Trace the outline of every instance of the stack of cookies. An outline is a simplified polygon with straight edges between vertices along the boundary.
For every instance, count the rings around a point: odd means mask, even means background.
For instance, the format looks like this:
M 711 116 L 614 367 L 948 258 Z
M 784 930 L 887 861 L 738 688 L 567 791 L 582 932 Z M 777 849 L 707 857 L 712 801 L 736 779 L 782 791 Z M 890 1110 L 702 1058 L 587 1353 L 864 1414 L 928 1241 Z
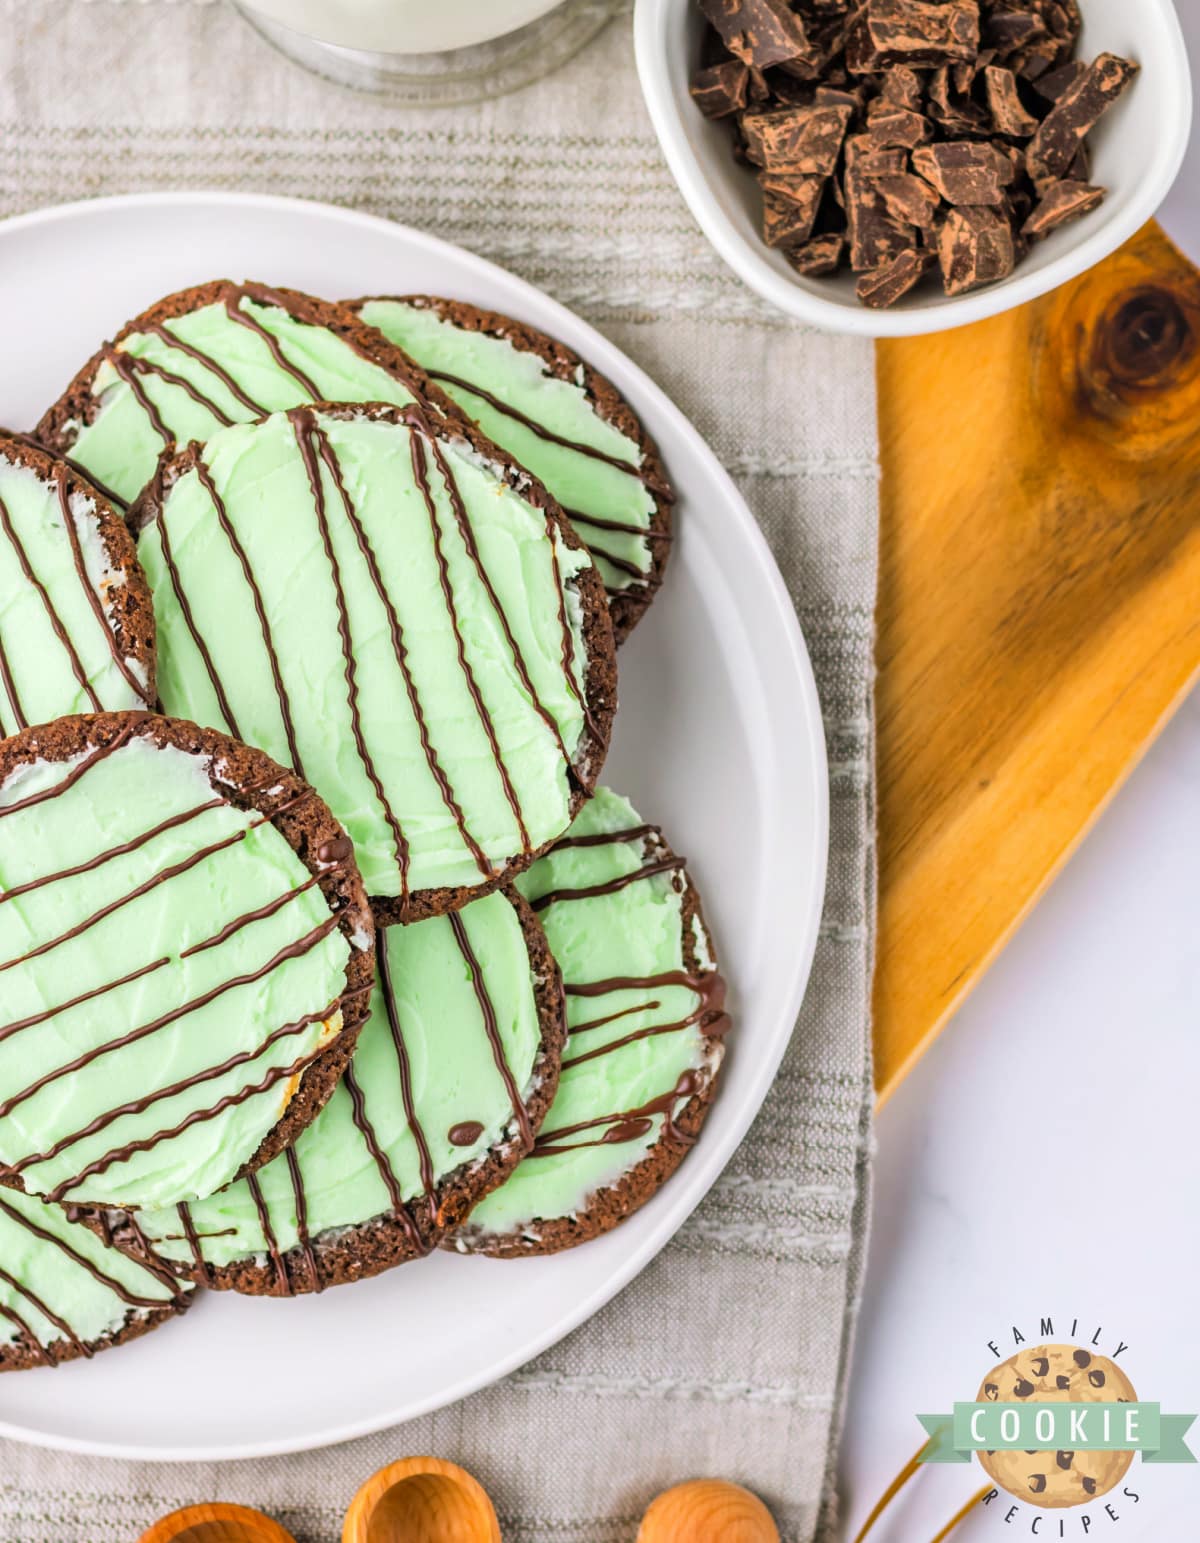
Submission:
M 121 1343 L 179 1314 L 198 1286 L 286 1297 L 370 1276 L 439 1248 L 508 1258 L 549 1253 L 608 1231 L 651 1196 L 693 1145 L 713 1095 L 729 1017 L 698 894 L 682 860 L 620 793 L 599 785 L 616 706 L 617 651 L 661 586 L 671 544 L 671 490 L 655 446 L 615 387 L 557 341 L 503 316 L 427 295 L 328 303 L 290 290 L 218 280 L 159 300 L 98 350 L 29 434 L 0 432 L 0 975 L 0 1370 L 52 1364 Z

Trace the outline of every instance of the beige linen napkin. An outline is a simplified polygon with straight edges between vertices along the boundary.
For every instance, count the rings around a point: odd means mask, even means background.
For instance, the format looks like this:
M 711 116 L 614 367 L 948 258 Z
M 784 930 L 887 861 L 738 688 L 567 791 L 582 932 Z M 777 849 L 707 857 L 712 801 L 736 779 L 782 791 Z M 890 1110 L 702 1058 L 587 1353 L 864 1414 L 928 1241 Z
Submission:
M 153 1518 L 177 1505 L 220 1496 L 269 1508 L 305 1543 L 333 1543 L 352 1490 L 376 1466 L 406 1452 L 434 1451 L 474 1469 L 496 1498 L 506 1543 L 631 1543 L 641 1510 L 660 1487 L 700 1472 L 745 1481 L 769 1500 L 789 1541 L 833 1536 L 832 1476 L 846 1362 L 859 1291 L 866 1221 L 870 1095 L 869 994 L 873 923 L 872 647 L 877 525 L 873 361 L 869 343 L 808 332 L 776 315 L 727 272 L 696 227 L 673 185 L 640 102 L 627 9 L 568 67 L 539 85 L 482 107 L 404 112 L 321 82 L 278 57 L 227 7 L 204 0 L 0 0 L 0 216 L 83 196 L 148 189 L 221 187 L 323 198 L 415 224 L 508 266 L 586 316 L 643 365 L 691 417 L 738 481 L 777 555 L 802 621 L 821 691 L 831 764 L 832 842 L 826 905 L 811 987 L 779 1079 L 750 1135 L 705 1203 L 656 1262 L 591 1322 L 503 1383 L 399 1429 L 331 1450 L 265 1461 L 177 1467 L 76 1458 L 0 1442 L 0 1538 L 9 1543 L 130 1543 Z

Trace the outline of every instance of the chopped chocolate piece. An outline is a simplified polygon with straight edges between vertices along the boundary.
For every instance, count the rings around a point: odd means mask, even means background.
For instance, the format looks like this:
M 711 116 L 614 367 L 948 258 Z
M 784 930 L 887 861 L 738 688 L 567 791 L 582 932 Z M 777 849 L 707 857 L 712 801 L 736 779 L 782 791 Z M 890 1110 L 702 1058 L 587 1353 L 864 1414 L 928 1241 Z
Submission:
M 979 74 L 995 57 L 994 50 L 984 49 L 971 61 L 959 62 L 952 66 L 952 78 L 955 91 L 962 96 L 969 94 Z
M 932 138 L 933 129 L 927 118 L 916 112 L 901 108 L 890 108 L 885 105 L 881 110 L 874 112 L 868 111 L 868 126 L 871 140 L 880 148 L 892 145 L 910 149 Z
M 809 42 L 803 19 L 791 10 L 787 0 L 700 0 L 701 8 L 731 52 L 748 64 L 763 69 L 786 60 L 796 59 L 809 52 Z
M 1078 151 L 1066 175 L 1069 180 L 1089 182 L 1091 173 L 1091 154 L 1089 146 L 1085 138 L 1081 143 Z
M 845 181 L 845 190 L 850 248 L 850 266 L 856 272 L 870 271 L 890 262 L 893 258 L 916 244 L 914 230 L 894 218 L 888 211 L 886 203 L 871 180 L 863 177 L 854 169 L 848 169 Z
M 1022 105 L 1016 78 L 1012 71 L 1002 66 L 990 65 L 984 69 L 985 88 L 994 126 L 998 132 L 1019 137 L 1029 137 L 1037 130 L 1038 120 Z
M 974 59 L 980 48 L 979 0 L 867 0 L 865 19 L 871 71 L 895 64 L 916 65 L 936 65 L 949 61 Z
M 1111 54 L 1101 54 L 1083 76 L 1060 97 L 1031 140 L 1026 157 L 1029 174 L 1036 185 L 1060 179 L 1069 169 L 1083 140 L 1106 110 L 1121 94 L 1138 70 L 1135 64 Z
M 908 172 L 876 178 L 875 185 L 885 204 L 888 213 L 894 218 L 907 224 L 924 228 L 932 225 L 940 203 L 938 195 L 923 179 Z
M 794 106 L 811 106 L 816 98 L 816 90 L 811 82 L 790 74 L 782 67 L 774 67 L 764 75 L 775 107 Z
M 804 276 L 818 276 L 835 272 L 840 263 L 845 245 L 845 238 L 840 234 L 830 233 L 815 237 L 799 246 L 786 250 L 784 255 L 791 266 Z
M 1001 56 L 1007 56 L 1028 45 L 1044 38 L 1047 34 L 1047 29 L 1040 15 L 1033 9 L 995 12 L 985 18 L 982 29 L 983 42 Z
M 1080 181 L 1063 180 L 1049 185 L 1045 190 L 1041 199 L 1021 225 L 1021 233 L 1032 241 L 1041 239 L 1060 226 L 1090 212 L 1101 203 L 1105 195 L 1105 189 Z
M 749 155 L 769 170 L 810 173 L 825 176 L 834 171 L 852 110 L 845 106 L 815 106 L 809 107 L 793 107 L 767 113 L 748 115 L 741 121 Z
M 1080 59 L 1072 59 L 1062 66 L 1039 77 L 1034 86 L 1039 95 L 1052 102 L 1056 102 L 1068 89 L 1076 84 L 1087 72 L 1088 65 Z
M 690 87 L 691 94 L 704 116 L 714 119 L 725 116 L 744 107 L 746 103 L 749 70 L 745 63 L 734 59 L 698 71 L 693 75 Z
M 840 106 L 848 108 L 852 115 L 864 111 L 865 94 L 861 85 L 855 88 L 823 85 L 816 88 L 813 99 L 816 104 L 822 106 Z
M 754 66 L 748 66 L 748 98 L 755 106 L 762 106 L 771 100 L 772 92 L 764 71 Z
M 855 168 L 861 175 L 873 178 L 902 176 L 907 170 L 907 153 L 901 148 L 892 148 L 880 149 L 872 147 L 858 153 L 855 158 Z M 872 144 L 868 135 L 868 145 Z
M 985 207 L 972 206 L 952 209 L 947 215 L 939 231 L 938 254 L 946 294 L 951 296 L 964 293 L 981 285 L 1008 276 L 1015 264 L 1015 247 L 1011 228 L 1000 215 Z
M 1001 202 L 1004 187 L 1013 180 L 1015 169 L 1009 159 L 993 146 L 985 143 L 940 143 L 918 147 L 912 154 L 912 169 L 926 180 L 948 202 L 957 205 L 995 205 Z
M 937 260 L 932 252 L 914 249 L 910 249 L 900 253 L 888 263 L 870 272 L 862 273 L 856 283 L 856 292 L 860 301 L 867 306 L 879 309 L 891 306 L 915 286 Z
M 700 50 L 700 68 L 707 68 L 715 64 L 728 61 L 732 55 L 713 26 L 709 23 L 705 27 Z
M 807 240 L 811 234 L 820 202 L 825 179 L 817 176 L 795 175 L 775 175 L 762 178 L 764 240 L 768 246 L 775 247 L 799 244 Z
M 923 100 L 923 87 L 921 78 L 915 70 L 903 65 L 899 65 L 884 74 L 882 84 L 882 100 L 896 107 L 915 112 L 919 111 Z

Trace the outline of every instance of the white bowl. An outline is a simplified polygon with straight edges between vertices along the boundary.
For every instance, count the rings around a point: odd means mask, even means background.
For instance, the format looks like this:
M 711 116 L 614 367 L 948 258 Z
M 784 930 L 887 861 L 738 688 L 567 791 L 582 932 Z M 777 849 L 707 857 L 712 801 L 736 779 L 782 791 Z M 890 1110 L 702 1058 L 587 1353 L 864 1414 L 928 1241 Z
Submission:
M 310 38 L 339 47 L 388 54 L 409 55 L 471 47 L 514 31 L 547 14 L 561 0 L 490 0 L 483 6 L 476 0 L 440 0 L 433 6 L 426 0 L 243 0 L 246 9 Z
M 667 163 L 696 220 L 723 259 L 754 290 L 789 314 L 823 329 L 881 337 L 929 333 L 980 320 L 1033 299 L 1085 271 L 1115 250 L 1152 216 L 1172 184 L 1185 152 L 1191 128 L 1191 84 L 1184 42 L 1171 0 L 1081 0 L 1084 23 L 1079 55 L 1089 59 L 1105 50 L 1140 62 L 1140 74 L 1092 134 L 1093 180 L 1110 190 L 1100 209 L 1058 230 L 1036 245 L 1008 278 L 956 298 L 926 286 L 887 311 L 870 310 L 857 300 L 850 273 L 810 280 L 795 273 L 780 253 L 765 246 L 760 235 L 761 204 L 754 176 L 733 159 L 729 124 L 704 118 L 689 96 L 689 78 L 697 66 L 705 23 L 696 0 L 637 0 L 635 14 L 636 56 L 643 93 Z

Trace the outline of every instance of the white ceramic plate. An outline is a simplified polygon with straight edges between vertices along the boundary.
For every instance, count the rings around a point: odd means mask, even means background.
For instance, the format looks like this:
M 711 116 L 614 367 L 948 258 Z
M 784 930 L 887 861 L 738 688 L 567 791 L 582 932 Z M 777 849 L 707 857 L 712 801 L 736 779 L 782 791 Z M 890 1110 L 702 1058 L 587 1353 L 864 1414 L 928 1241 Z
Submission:
M 609 1236 L 551 1259 L 509 1262 L 438 1255 L 361 1284 L 289 1302 L 211 1294 L 196 1302 L 185 1320 L 94 1361 L 0 1377 L 0 1435 L 96 1454 L 190 1460 L 272 1454 L 332 1443 L 391 1425 L 456 1400 L 510 1372 L 588 1318 L 641 1270 L 675 1232 L 721 1172 L 760 1106 L 788 1041 L 810 969 L 824 889 L 828 810 L 822 721 L 810 665 L 787 592 L 758 528 L 725 472 L 690 424 L 637 367 L 582 321 L 528 285 L 474 256 L 410 229 L 347 211 L 290 200 L 204 193 L 121 198 L 72 205 L 0 223 L 0 292 L 5 296 L 6 342 L 0 373 L 0 424 L 29 428 L 101 339 L 162 294 L 217 276 L 252 277 L 329 296 L 428 290 L 499 309 L 558 335 L 616 381 L 656 436 L 679 495 L 677 541 L 665 588 L 621 655 L 621 709 L 605 780 L 627 793 L 691 860 L 730 982 L 736 1020 L 722 1088 L 697 1149 L 650 1205 Z M 297 1346 L 321 1345 L 319 1379 Z M 255 1389 L 253 1398 L 230 1397 L 236 1387 Z

